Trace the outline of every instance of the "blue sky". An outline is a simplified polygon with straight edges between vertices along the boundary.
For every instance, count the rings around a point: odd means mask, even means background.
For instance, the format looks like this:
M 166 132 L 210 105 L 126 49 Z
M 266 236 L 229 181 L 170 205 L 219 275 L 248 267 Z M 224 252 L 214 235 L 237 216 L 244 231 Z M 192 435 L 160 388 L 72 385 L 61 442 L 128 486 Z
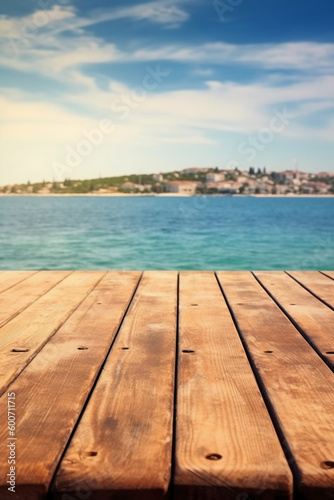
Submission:
M 91 0 L 13 0 L 9 5 L 0 5 L 0 110 L 0 184 L 48 179 L 79 178 L 165 171 L 193 166 L 218 166 L 222 168 L 257 166 L 276 171 L 296 167 L 308 171 L 334 171 L 334 3 L 329 0 L 175 0 L 157 0 L 152 2 Z

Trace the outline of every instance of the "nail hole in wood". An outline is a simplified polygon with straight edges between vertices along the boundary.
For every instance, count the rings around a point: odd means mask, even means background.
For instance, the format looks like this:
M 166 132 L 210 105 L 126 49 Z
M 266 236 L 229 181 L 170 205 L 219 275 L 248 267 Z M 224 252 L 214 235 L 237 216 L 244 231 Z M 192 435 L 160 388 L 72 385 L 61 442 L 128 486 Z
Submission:
M 213 454 L 207 454 L 205 458 L 209 460 L 216 461 L 222 459 L 222 455 L 215 453 L 211 453 Z
M 124 350 L 128 350 L 130 348 L 128 347 L 123 347 L 120 349 Z
M 270 350 L 266 350 L 266 351 L 263 352 L 265 353 L 272 353 L 274 352 Z
M 88 350 L 88 348 L 86 347 L 78 347 L 78 350 Z
M 14 348 L 16 349 L 12 349 L 11 352 L 27 352 L 30 350 L 26 348 Z
M 297 304 L 293 303 L 289 305 L 294 306 Z
M 194 303 L 192 304 L 190 305 L 192 306 L 197 306 L 199 305 Z
M 88 453 L 87 451 L 87 456 L 93 457 L 98 455 L 98 452 L 94 451 L 89 451 Z
M 334 354 L 334 351 L 327 351 L 326 354 Z
M 334 469 L 334 461 L 325 461 L 321 463 L 321 468 L 324 469 L 328 470 L 330 469 Z
M 192 350 L 182 350 L 183 353 L 193 353 L 196 351 Z
M 102 305 L 102 303 L 100 302 L 98 302 L 97 305 Z

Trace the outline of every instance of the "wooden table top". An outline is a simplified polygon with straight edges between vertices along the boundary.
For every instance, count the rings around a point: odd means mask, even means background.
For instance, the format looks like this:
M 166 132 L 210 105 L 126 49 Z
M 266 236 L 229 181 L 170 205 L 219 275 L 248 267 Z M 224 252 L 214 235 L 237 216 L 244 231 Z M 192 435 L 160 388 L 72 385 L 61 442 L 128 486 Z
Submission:
M 0 499 L 24 500 L 58 498 L 65 500 L 105 499 L 146 500 L 169 498 L 177 500 L 334 499 L 334 272 L 175 272 L 69 271 L 4 272 L 0 273 L 0 447 Z

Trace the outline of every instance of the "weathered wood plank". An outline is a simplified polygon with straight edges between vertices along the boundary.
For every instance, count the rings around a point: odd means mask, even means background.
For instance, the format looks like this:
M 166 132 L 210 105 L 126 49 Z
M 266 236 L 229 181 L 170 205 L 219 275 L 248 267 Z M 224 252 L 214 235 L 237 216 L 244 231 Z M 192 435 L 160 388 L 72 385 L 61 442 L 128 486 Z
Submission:
M 326 275 L 332 279 L 334 279 L 334 271 L 322 271 L 322 273 Z
M 0 293 L 1 293 L 6 290 L 20 282 L 24 280 L 37 273 L 37 271 L 5 271 L 0 274 Z
M 255 497 L 266 499 L 292 498 L 292 475 L 238 334 L 214 274 L 210 272 L 181 272 L 180 278 L 179 349 L 177 395 L 175 500 L 209 499 L 213 500 Z
M 317 271 L 290 271 L 287 273 L 291 276 L 307 289 L 321 300 L 326 303 L 329 307 L 334 308 L 334 281 L 328 277 L 321 273 Z
M 135 296 L 90 400 L 63 460 L 53 487 L 61 499 L 64 491 L 74 496 L 77 491 L 89 491 L 89 498 L 143 499 L 148 500 L 163 498 L 169 485 L 171 462 L 174 384 L 177 308 L 177 272 L 145 272 Z
M 294 470 L 297 488 L 304 500 L 333 499 L 334 491 L 334 463 L 333 459 L 334 441 L 334 374 L 295 328 L 252 275 L 246 272 L 219 272 L 218 276 L 243 338 L 262 383 L 262 389 L 271 406 L 279 427 L 286 441 L 286 450 L 288 455 L 292 454 L 289 460 Z
M 54 473 L 75 424 L 113 340 L 137 285 L 141 272 L 119 272 L 115 271 L 108 273 L 33 360 L 26 369 L 11 385 L 10 391 L 16 393 L 17 407 L 17 419 L 16 424 L 19 441 L 16 452 L 17 471 L 16 497 L 22 500 L 35 500 L 45 498 Z M 6 445 L 8 435 L 7 422 L 4 417 L 0 422 L 1 456 L 6 456 Z M 0 488 L 0 496 L 2 500 L 10 500 L 13 496 L 2 481 Z M 7 393 L 0 400 L 0 414 L 5 416 L 7 404 Z M 8 465 L 0 461 L 0 478 L 3 479 L 8 471 Z
M 284 311 L 294 322 L 317 351 L 326 361 L 333 370 L 334 366 L 334 311 L 321 302 L 284 272 L 256 272 L 255 275 L 270 294 L 279 304 Z
M 6 324 L 0 330 L 0 396 L 9 384 L 24 368 L 54 333 L 74 311 L 90 292 L 106 272 L 100 272 L 77 271 L 71 274 L 51 290 Z
M 0 294 L 0 328 L 11 319 L 30 305 L 70 274 L 70 271 L 54 271 L 56 272 L 41 271 L 13 286 L 4 292 Z

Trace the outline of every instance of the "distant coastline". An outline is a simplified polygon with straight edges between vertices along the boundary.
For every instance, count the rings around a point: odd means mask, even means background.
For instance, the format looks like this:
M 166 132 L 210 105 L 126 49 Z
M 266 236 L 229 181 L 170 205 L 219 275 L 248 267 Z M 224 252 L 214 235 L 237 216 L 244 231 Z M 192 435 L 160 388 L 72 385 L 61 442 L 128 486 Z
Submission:
M 0 186 L 0 195 L 51 196 L 165 196 L 173 197 L 200 196 L 296 196 L 334 196 L 334 172 L 328 172 L 310 173 L 297 170 L 275 171 L 267 171 L 265 167 L 259 168 L 250 167 L 246 170 L 195 167 L 190 167 L 179 171 L 150 174 L 133 174 L 125 176 L 108 177 L 82 180 L 66 179 L 59 181 L 31 183 Z
M 20 194 L 12 193 L 0 193 L 0 198 L 17 197 L 37 197 L 41 198 L 64 197 L 107 197 L 116 197 L 120 198 L 127 197 L 140 197 L 181 198 L 206 197 L 239 198 L 317 198 L 333 198 L 334 194 L 296 194 L 292 193 L 286 194 L 188 194 L 190 195 L 179 193 L 64 193 L 34 194 L 24 193 Z

